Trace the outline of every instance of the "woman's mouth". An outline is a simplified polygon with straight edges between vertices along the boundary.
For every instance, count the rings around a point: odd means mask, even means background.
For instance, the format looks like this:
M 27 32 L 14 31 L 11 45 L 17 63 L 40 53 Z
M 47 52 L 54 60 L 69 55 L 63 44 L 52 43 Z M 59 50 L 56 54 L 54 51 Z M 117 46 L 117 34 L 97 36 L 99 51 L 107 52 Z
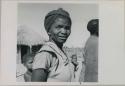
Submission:
M 65 40 L 68 38 L 65 36 L 59 36 L 60 39 Z

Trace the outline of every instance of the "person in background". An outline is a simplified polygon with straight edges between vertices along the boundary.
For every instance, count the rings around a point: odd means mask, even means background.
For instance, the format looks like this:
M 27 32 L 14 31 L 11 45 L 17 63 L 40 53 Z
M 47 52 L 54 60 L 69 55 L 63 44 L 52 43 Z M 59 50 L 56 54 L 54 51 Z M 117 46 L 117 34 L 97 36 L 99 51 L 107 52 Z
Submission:
M 71 82 L 73 79 L 73 70 L 71 70 L 71 61 L 70 63 L 69 59 L 62 49 L 64 43 L 65 43 L 71 32 L 71 23 L 72 25 L 71 19 L 69 13 L 61 8 L 60 8 L 56 10 L 54 10 L 49 12 L 45 17 L 44 23 L 45 29 L 49 37 L 49 41 L 44 44 L 40 50 L 36 55 L 34 59 L 33 68 L 32 81 L 35 82 Z
M 72 55 L 71 57 L 72 67 L 73 65 L 72 69 L 73 68 L 72 70 L 74 71 L 74 82 L 78 82 L 79 81 L 79 77 L 77 71 L 78 73 L 79 67 L 79 65 L 77 61 L 77 55 Z
M 76 55 L 72 55 L 71 60 L 71 61 L 74 66 L 74 71 L 77 71 L 78 67 L 76 66 L 78 66 L 77 57 Z
M 17 74 L 17 81 L 24 82 L 31 82 L 32 70 L 32 65 L 35 54 L 31 53 L 33 54 L 29 53 L 27 55 L 26 53 L 23 57 L 22 62 L 24 66 L 26 69 L 26 71 L 25 72 L 21 74 Z M 23 69 L 22 68 L 22 70 L 23 70 Z
M 81 76 L 82 72 L 81 74 L 83 66 L 83 61 L 81 57 L 80 59 L 79 56 L 74 54 L 74 55 L 71 56 L 71 61 L 74 67 L 73 66 L 74 70 L 74 82 L 81 82 Z M 79 58 L 79 60 L 77 59 Z
M 87 41 L 85 45 L 84 51 L 85 55 L 84 54 L 85 58 L 85 73 L 84 82 L 97 82 L 98 80 L 98 35 L 99 37 L 98 28 L 98 24 L 99 20 L 97 19 L 93 19 L 89 21 L 87 26 L 87 30 L 90 32 L 90 36 Z

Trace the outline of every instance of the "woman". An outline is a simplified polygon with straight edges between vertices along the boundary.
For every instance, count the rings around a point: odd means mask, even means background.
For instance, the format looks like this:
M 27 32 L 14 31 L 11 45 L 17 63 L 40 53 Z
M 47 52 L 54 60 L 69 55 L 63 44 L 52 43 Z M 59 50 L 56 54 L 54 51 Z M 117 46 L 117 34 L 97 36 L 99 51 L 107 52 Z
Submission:
M 68 58 L 65 54 L 62 49 L 64 43 L 65 43 L 71 32 L 71 23 L 72 25 L 71 19 L 69 13 L 64 10 L 61 8 L 57 9 L 59 10 L 54 10 L 48 13 L 45 18 L 44 25 L 48 35 L 49 35 L 49 42 L 45 43 L 41 49 L 37 54 L 34 59 L 33 68 L 32 81 L 43 82 L 50 82 L 48 81 L 55 82 L 71 82 L 74 76 L 73 69 L 71 69 L 71 64 Z

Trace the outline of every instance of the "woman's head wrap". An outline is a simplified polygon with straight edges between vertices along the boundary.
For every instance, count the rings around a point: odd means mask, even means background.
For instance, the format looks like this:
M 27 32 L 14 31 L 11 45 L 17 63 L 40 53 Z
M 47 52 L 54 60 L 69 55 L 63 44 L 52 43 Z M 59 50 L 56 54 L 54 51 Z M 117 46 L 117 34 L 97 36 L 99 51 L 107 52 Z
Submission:
M 51 26 L 57 18 L 61 17 L 61 16 L 65 17 L 69 19 L 71 25 L 71 19 L 69 13 L 61 8 L 59 8 L 59 9 L 51 11 L 45 16 L 44 25 L 47 32 L 48 32 Z

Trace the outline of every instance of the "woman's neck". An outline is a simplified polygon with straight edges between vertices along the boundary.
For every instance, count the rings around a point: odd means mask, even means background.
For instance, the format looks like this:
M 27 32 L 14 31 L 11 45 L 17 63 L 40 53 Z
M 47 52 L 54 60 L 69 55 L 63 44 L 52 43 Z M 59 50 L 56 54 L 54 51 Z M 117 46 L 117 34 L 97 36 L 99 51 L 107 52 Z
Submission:
M 49 40 L 52 42 L 54 42 L 62 51 L 63 44 L 56 42 L 51 39 Z
M 63 44 L 56 43 L 56 44 L 62 51 Z

